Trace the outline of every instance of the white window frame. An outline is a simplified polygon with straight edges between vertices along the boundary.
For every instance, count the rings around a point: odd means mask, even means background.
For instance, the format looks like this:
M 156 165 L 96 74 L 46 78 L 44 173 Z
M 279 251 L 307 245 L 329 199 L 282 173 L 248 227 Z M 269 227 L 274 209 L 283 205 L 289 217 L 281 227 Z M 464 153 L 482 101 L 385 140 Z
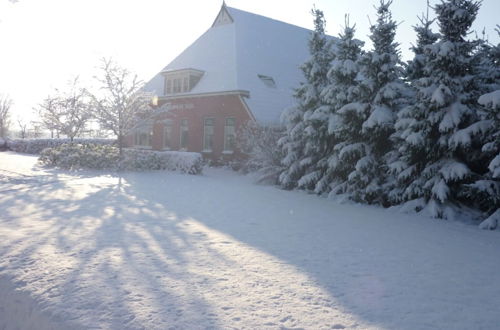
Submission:
M 227 154 L 231 154 L 234 153 L 235 142 L 236 136 L 236 119 L 233 117 L 226 117 L 224 123 L 224 146 L 223 153 Z M 233 145 L 229 149 L 228 136 L 230 134 L 234 137 Z M 233 121 L 232 125 L 228 125 L 228 120 L 232 120 Z M 232 127 L 233 132 L 231 134 L 229 131 L 229 127 Z
M 203 148 L 202 152 L 204 152 L 208 153 L 213 152 L 213 150 L 215 142 L 215 118 L 211 117 L 205 117 L 203 123 Z M 208 141 L 207 140 L 207 127 L 211 127 L 212 128 L 212 132 L 211 134 L 212 138 L 211 143 L 212 141 L 212 146 L 207 146 Z M 208 121 L 210 120 L 212 121 L 212 125 L 207 125 L 207 121 Z
M 179 128 L 180 136 L 180 140 L 179 149 L 182 150 L 186 150 L 188 149 L 189 139 L 189 124 L 188 119 L 181 119 L 180 122 L 180 130 Z M 185 142 L 185 146 L 183 146 L 183 133 L 184 131 L 187 132 L 187 138 Z M 182 125 L 185 121 L 186 125 Z
M 142 148 L 152 148 L 153 136 L 153 125 L 151 124 L 147 124 L 149 125 L 144 125 L 136 128 L 135 130 L 134 139 L 134 146 Z M 142 135 L 147 135 L 146 139 L 146 143 L 141 143 L 143 142 L 141 136 Z
M 164 122 L 163 135 L 163 149 L 167 150 L 171 150 L 172 148 L 172 138 L 173 128 L 173 124 L 171 120 L 168 120 Z M 167 143 L 167 132 L 168 134 L 168 141 L 171 143 Z

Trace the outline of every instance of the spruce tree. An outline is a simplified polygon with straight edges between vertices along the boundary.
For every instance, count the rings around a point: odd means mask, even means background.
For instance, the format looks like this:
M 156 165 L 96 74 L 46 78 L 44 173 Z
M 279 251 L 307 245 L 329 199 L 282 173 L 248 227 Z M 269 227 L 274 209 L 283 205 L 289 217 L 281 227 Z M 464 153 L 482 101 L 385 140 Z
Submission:
M 427 13 L 418 18 L 420 24 L 413 27 L 417 37 L 416 45 L 414 45 L 410 48 L 414 54 L 414 58 L 409 62 L 405 72 L 406 78 L 409 82 L 413 82 L 425 76 L 424 68 L 427 61 L 426 52 L 426 47 L 433 44 L 439 39 L 439 34 L 432 32 L 431 25 L 435 22 L 429 18 L 428 10 Z M 429 10 L 429 3 L 428 8 Z
M 394 120 L 397 113 L 403 105 L 406 94 L 406 88 L 402 80 L 402 65 L 395 37 L 397 25 L 393 19 L 389 8 L 392 1 L 381 0 L 377 10 L 377 23 L 371 26 L 371 33 L 370 38 L 373 43 L 373 50 L 365 54 L 360 60 L 361 69 L 358 101 L 347 104 L 338 111 L 341 119 L 339 130 L 344 137 L 343 147 L 338 156 L 349 165 L 347 180 L 343 185 L 345 193 L 352 199 L 359 202 L 372 203 L 387 205 L 386 192 L 390 183 L 387 174 L 389 165 L 394 159 L 390 137 L 394 130 Z
M 481 139 L 488 123 L 479 119 L 477 102 L 477 87 L 474 81 L 474 61 L 473 52 L 477 45 L 477 41 L 467 41 L 466 37 L 479 9 L 480 3 L 472 0 L 445 0 L 434 7 L 440 30 L 440 39 L 434 44 L 425 47 L 424 75 L 413 84 L 417 90 L 416 103 L 411 107 L 406 108 L 399 116 L 396 126 L 404 140 L 400 148 L 401 158 L 407 167 L 399 173 L 399 180 L 405 184 L 401 196 L 408 207 L 417 211 L 424 211 L 433 217 L 452 218 L 458 205 L 465 201 L 463 197 L 464 185 L 472 182 L 485 171 L 481 166 Z
M 324 193 L 333 191 L 333 193 L 343 193 L 351 162 L 345 151 L 344 147 L 348 146 L 348 138 L 356 132 L 349 131 L 351 126 L 347 125 L 344 127 L 341 126 L 341 118 L 337 112 L 345 105 L 356 101 L 359 97 L 359 67 L 358 62 L 362 52 L 363 42 L 354 38 L 355 32 L 355 26 L 350 26 L 347 16 L 343 32 L 340 33 L 334 49 L 334 59 L 328 74 L 328 84 L 323 90 L 321 95 L 325 105 L 322 110 L 326 112 L 327 116 L 328 129 L 326 139 L 326 156 L 317 164 L 322 166 L 321 176 L 315 187 L 315 193 Z M 340 158 L 340 153 L 344 156 Z
M 480 66 L 480 84 L 481 89 L 487 92 L 478 99 L 478 103 L 484 106 L 481 113 L 484 120 L 488 121 L 489 127 L 485 135 L 484 144 L 482 148 L 483 154 L 488 155 L 488 172 L 481 178 L 472 184 L 467 186 L 465 192 L 471 199 L 476 200 L 480 209 L 490 216 L 480 226 L 485 229 L 495 229 L 500 221 L 500 43 L 495 46 L 483 44 L 478 54 Z M 497 26 L 497 32 L 500 37 L 500 26 Z
M 427 116 L 427 110 L 419 101 L 422 97 L 422 89 L 427 88 L 429 74 L 427 65 L 430 59 L 429 46 L 433 45 L 439 38 L 439 34 L 432 31 L 431 26 L 435 20 L 430 20 L 428 10 L 426 14 L 418 17 L 420 24 L 413 27 L 417 35 L 417 43 L 411 47 L 415 57 L 409 62 L 405 72 L 405 77 L 409 85 L 409 90 L 411 94 L 408 106 L 404 108 L 398 113 L 395 125 L 395 132 L 392 137 L 394 142 L 394 146 L 398 155 L 398 161 L 392 163 L 390 171 L 395 177 L 396 183 L 389 192 L 389 199 L 392 204 L 397 204 L 409 198 L 406 189 L 413 179 L 416 170 L 415 163 L 419 161 L 421 157 L 418 153 L 414 153 L 413 146 L 415 141 L 411 140 L 417 135 L 413 135 L 415 126 Z
M 315 30 L 311 34 L 308 44 L 311 57 L 301 67 L 305 80 L 295 92 L 294 96 L 297 101 L 297 106 L 289 109 L 284 113 L 283 118 L 287 132 L 280 142 L 285 154 L 283 161 L 285 169 L 280 175 L 279 180 L 281 185 L 288 190 L 297 187 L 311 190 L 320 175 L 316 168 L 317 162 L 324 156 L 325 145 L 324 141 L 327 130 L 327 117 L 320 115 L 322 104 L 320 94 L 327 81 L 326 77 L 332 59 L 331 44 L 325 33 L 326 22 L 322 11 L 315 8 L 311 11 L 314 17 Z

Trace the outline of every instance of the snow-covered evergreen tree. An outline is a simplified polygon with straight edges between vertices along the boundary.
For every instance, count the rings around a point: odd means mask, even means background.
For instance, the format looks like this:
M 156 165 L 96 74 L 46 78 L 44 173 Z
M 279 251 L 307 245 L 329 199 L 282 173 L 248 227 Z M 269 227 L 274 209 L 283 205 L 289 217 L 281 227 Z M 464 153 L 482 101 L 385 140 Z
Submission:
M 479 202 L 481 209 L 491 215 L 486 220 L 481 223 L 480 227 L 486 229 L 495 229 L 500 221 L 500 43 L 495 46 L 487 45 L 483 45 L 478 55 L 480 58 L 481 84 L 481 88 L 489 92 L 480 97 L 478 101 L 484 108 L 482 112 L 483 118 L 489 121 L 490 125 L 485 137 L 485 143 L 482 149 L 484 154 L 489 155 L 488 168 L 488 172 L 481 178 L 469 186 L 467 192 Z M 497 32 L 500 37 L 500 26 L 497 26 Z
M 331 44 L 325 34 L 325 21 L 323 11 L 313 8 L 315 30 L 312 33 L 309 42 L 310 59 L 301 66 L 305 81 L 294 93 L 298 105 L 285 111 L 282 118 L 286 128 L 286 134 L 280 141 L 285 153 L 283 164 L 286 168 L 280 175 L 279 181 L 284 188 L 291 189 L 297 187 L 312 189 L 319 176 L 316 166 L 317 162 L 323 157 L 325 145 L 324 141 L 327 129 L 326 118 L 315 111 L 323 105 L 320 95 L 322 90 L 326 85 L 327 80 L 326 76 L 332 59 Z
M 325 105 L 321 108 L 317 110 L 327 114 L 328 132 L 326 138 L 325 157 L 317 163 L 321 173 L 321 177 L 317 182 L 315 188 L 315 193 L 322 193 L 329 192 L 333 189 L 334 193 L 342 193 L 352 162 L 346 148 L 350 145 L 347 141 L 355 132 L 351 131 L 351 126 L 347 122 L 345 126 L 341 125 L 341 118 L 337 112 L 345 105 L 354 102 L 360 97 L 359 88 L 359 67 L 358 62 L 362 52 L 363 42 L 354 38 L 355 32 L 355 26 L 350 26 L 346 15 L 346 22 L 343 32 L 340 33 L 334 49 L 334 59 L 328 74 L 328 84 L 323 90 L 321 95 Z
M 434 6 L 440 29 L 440 40 L 434 44 L 425 47 L 424 76 L 414 83 L 417 89 L 417 102 L 400 113 L 396 126 L 403 141 L 400 149 L 404 170 L 399 172 L 399 178 L 404 187 L 401 197 L 407 206 L 417 211 L 426 211 L 430 216 L 447 218 L 453 217 L 455 207 L 464 201 L 464 185 L 481 176 L 481 139 L 488 123 L 478 117 L 477 88 L 474 81 L 474 62 L 473 51 L 477 45 L 477 41 L 469 41 L 465 39 L 478 11 L 480 3 L 472 0 L 446 0 Z
M 406 76 L 407 80 L 411 82 L 426 76 L 425 75 L 424 68 L 426 64 L 427 60 L 426 53 L 426 47 L 435 43 L 439 39 L 439 34 L 432 32 L 431 25 L 435 22 L 429 18 L 429 14 L 427 10 L 426 16 L 422 15 L 422 16 L 418 18 L 420 24 L 413 27 L 417 35 L 416 45 L 413 45 L 411 48 L 414 54 L 414 58 L 408 63 L 406 70 Z M 428 8 L 429 10 L 429 3 Z
M 494 213 L 480 225 L 482 228 L 495 229 L 497 225 L 497 221 L 500 221 L 500 128 L 500 89 L 483 95 L 479 98 L 478 102 L 485 107 L 486 120 L 490 122 L 488 133 L 488 138 L 482 149 L 483 153 L 490 155 L 488 164 L 488 172 L 481 178 L 472 184 L 468 185 L 465 191 L 468 197 L 477 201 L 481 209 L 489 214 Z
M 476 63 L 475 81 L 482 95 L 500 89 L 500 45 L 492 45 L 483 36 L 483 40 L 480 40 L 480 45 L 477 52 L 475 54 L 475 65 Z M 497 33 L 500 37 L 500 25 L 497 25 L 496 30 Z
M 377 10 L 377 23 L 371 26 L 371 33 L 370 38 L 373 43 L 373 50 L 363 55 L 359 62 L 361 66 L 360 81 L 360 94 L 357 101 L 350 103 L 339 109 L 340 122 L 336 130 L 343 136 L 342 149 L 339 153 L 339 157 L 345 165 L 349 166 L 347 180 L 343 185 L 343 192 L 355 201 L 387 205 L 385 193 L 388 189 L 388 165 L 394 160 L 390 137 L 393 132 L 394 120 L 397 113 L 403 105 L 406 94 L 406 87 L 402 80 L 403 69 L 395 37 L 397 25 L 389 9 L 392 1 L 381 0 Z
M 427 65 L 430 59 L 429 46 L 433 45 L 439 38 L 439 34 L 432 31 L 431 26 L 435 20 L 430 20 L 428 10 L 425 16 L 418 17 L 420 24 L 413 27 L 417 35 L 417 43 L 410 48 L 414 53 L 414 58 L 408 62 L 405 73 L 412 95 L 408 106 L 401 110 L 398 114 L 395 124 L 396 131 L 393 135 L 394 145 L 398 155 L 398 161 L 392 163 L 391 172 L 395 175 L 396 183 L 389 192 L 389 198 L 392 204 L 397 204 L 407 199 L 406 192 L 406 188 L 411 182 L 416 169 L 415 164 L 419 159 L 419 155 L 413 155 L 412 152 L 413 145 L 412 140 L 413 126 L 417 125 L 418 121 L 424 119 L 427 115 L 427 109 L 420 102 L 421 96 L 420 87 L 427 87 L 428 79 L 422 79 L 429 75 Z

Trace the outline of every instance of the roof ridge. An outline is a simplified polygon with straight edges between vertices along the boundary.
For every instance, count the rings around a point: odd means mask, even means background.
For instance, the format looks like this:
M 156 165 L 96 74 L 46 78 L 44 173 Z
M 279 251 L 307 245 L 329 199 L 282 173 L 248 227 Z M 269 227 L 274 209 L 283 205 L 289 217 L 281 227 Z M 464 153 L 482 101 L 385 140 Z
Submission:
M 225 4 L 225 8 L 230 11 L 232 10 L 249 15 L 250 16 L 254 16 L 271 21 L 272 21 L 290 26 L 291 26 L 302 29 L 308 31 L 312 31 L 312 30 L 301 26 L 283 21 L 259 14 L 254 13 L 240 9 L 226 5 Z M 233 19 L 235 18 L 231 15 Z

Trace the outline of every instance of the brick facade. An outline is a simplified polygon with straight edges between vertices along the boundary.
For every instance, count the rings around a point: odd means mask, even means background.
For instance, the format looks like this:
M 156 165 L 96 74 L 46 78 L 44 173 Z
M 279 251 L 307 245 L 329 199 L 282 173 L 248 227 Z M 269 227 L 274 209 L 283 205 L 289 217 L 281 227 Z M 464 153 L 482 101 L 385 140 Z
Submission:
M 165 108 L 165 104 L 168 104 L 168 111 L 159 111 L 153 118 L 151 146 L 152 150 L 181 150 L 181 121 L 187 120 L 188 136 L 186 148 L 182 150 L 202 153 L 205 158 L 217 161 L 222 160 L 230 160 L 242 156 L 239 150 L 236 147 L 233 152 L 224 151 L 224 134 L 226 119 L 233 118 L 235 125 L 235 131 L 238 132 L 242 125 L 253 119 L 251 114 L 245 104 L 241 94 L 235 93 L 222 94 L 191 96 L 159 99 L 158 108 Z M 204 132 L 204 123 L 207 118 L 213 119 L 213 145 L 211 153 L 203 150 Z M 165 146 L 165 128 L 168 119 L 171 131 L 170 136 L 170 147 Z M 130 136 L 127 140 L 128 146 L 134 146 L 134 138 Z

